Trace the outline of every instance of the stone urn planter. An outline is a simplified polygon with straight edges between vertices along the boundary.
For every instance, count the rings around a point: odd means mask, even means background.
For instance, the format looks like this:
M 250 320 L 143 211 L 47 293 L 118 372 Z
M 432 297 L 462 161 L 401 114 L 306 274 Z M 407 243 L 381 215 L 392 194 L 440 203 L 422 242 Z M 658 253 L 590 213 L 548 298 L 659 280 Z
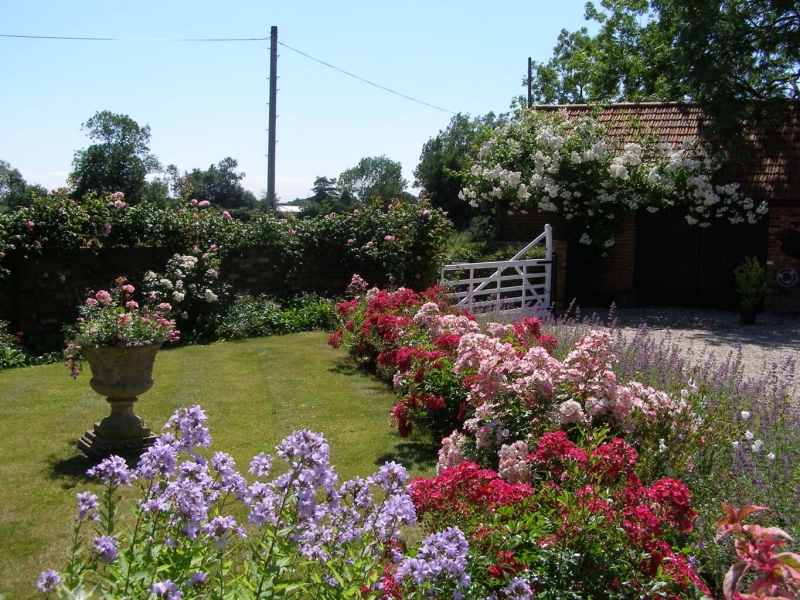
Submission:
M 140 395 L 148 391 L 153 385 L 152 372 L 156 354 L 161 347 L 161 343 L 127 348 L 97 347 L 83 347 L 82 352 L 89 363 L 92 374 L 90 385 L 95 392 L 104 396 L 111 407 L 111 413 L 84 435 L 78 442 L 79 449 L 88 456 L 94 458 L 106 457 L 113 454 L 123 456 L 138 456 L 158 439 L 140 417 L 134 414 L 133 407 Z

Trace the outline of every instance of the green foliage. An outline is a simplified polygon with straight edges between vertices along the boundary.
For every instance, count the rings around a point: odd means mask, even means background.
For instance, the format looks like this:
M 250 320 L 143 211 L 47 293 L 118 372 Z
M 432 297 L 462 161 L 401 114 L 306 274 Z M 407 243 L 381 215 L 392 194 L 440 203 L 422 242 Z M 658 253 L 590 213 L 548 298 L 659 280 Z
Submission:
M 734 273 L 736 284 L 736 290 L 742 297 L 742 308 L 746 310 L 751 310 L 756 308 L 765 293 L 768 279 L 765 269 L 759 264 L 756 257 L 746 257 L 742 263 L 735 268 Z
M 373 197 L 378 196 L 388 201 L 401 197 L 408 183 L 402 176 L 402 168 L 401 163 L 393 161 L 385 156 L 362 158 L 356 166 L 341 173 L 338 180 L 342 193 L 347 192 L 361 203 L 368 203 Z
M 480 143 L 487 132 L 507 120 L 507 115 L 496 116 L 492 113 L 479 117 L 472 118 L 468 115 L 459 113 L 452 118 L 447 129 L 425 143 L 420 156 L 420 161 L 414 171 L 414 185 L 422 188 L 432 205 L 448 212 L 448 216 L 459 230 L 465 228 L 473 217 L 487 212 L 461 202 L 458 197 L 462 184 L 460 172 L 469 166 L 476 157 Z
M 752 125 L 754 116 L 770 116 L 775 107 L 753 101 L 799 97 L 800 29 L 795 3 L 785 0 L 601 0 L 599 7 L 589 2 L 584 17 L 601 25 L 598 33 L 591 37 L 585 27 L 576 32 L 561 31 L 550 62 L 535 64 L 532 80 L 532 89 L 535 103 L 602 103 L 628 101 L 696 101 L 713 120 L 709 133 L 737 137 L 746 123 Z
M 237 173 L 238 162 L 234 158 L 226 157 L 216 165 L 212 165 L 205 171 L 194 169 L 189 173 L 185 174 L 179 185 L 185 188 L 191 188 L 193 197 L 199 200 L 207 200 L 216 206 L 227 208 L 253 208 L 257 202 L 255 195 L 242 187 L 241 182 L 246 173 Z
M 231 340 L 284 334 L 315 330 L 330 330 L 338 325 L 334 304 L 330 301 L 313 294 L 305 294 L 281 303 L 265 295 L 254 297 L 245 294 L 237 295 L 232 304 L 216 323 L 215 334 L 220 339 Z
M 0 160 L 0 213 L 15 210 L 22 206 L 30 206 L 34 197 L 42 197 L 47 196 L 48 191 L 38 184 L 28 184 L 17 169 L 12 168 L 8 162 Z
M 141 201 L 144 190 L 147 184 L 145 176 L 161 169 L 156 157 L 149 152 L 150 130 L 149 126 L 141 127 L 127 115 L 115 114 L 108 111 L 100 111 L 82 125 L 90 140 L 98 142 L 76 152 L 73 161 L 73 169 L 69 176 L 73 186 L 73 198 L 77 199 L 91 193 L 116 192 L 123 192 L 129 204 L 135 204 Z

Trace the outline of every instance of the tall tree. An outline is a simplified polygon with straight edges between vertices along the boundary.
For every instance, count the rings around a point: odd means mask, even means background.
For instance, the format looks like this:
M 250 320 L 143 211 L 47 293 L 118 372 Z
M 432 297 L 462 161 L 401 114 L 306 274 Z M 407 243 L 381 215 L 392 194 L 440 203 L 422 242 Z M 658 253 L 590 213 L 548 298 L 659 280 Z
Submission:
M 73 161 L 73 169 L 69 177 L 73 187 L 73 195 L 78 198 L 90 192 L 123 192 L 128 203 L 138 203 L 142 198 L 143 191 L 147 183 L 145 177 L 150 173 L 159 171 L 161 167 L 156 157 L 149 152 L 150 129 L 148 125 L 140 126 L 127 115 L 115 114 L 109 111 L 102 111 L 97 113 L 81 126 L 91 140 L 98 142 L 76 152 Z
M 401 197 L 408 183 L 402 176 L 402 168 L 401 163 L 393 161 L 385 156 L 361 158 L 357 166 L 342 172 L 338 179 L 342 193 L 347 192 L 359 202 L 367 202 L 375 195 L 379 196 L 386 202 L 396 197 Z
M 601 0 L 599 9 L 594 3 L 587 3 L 585 18 L 600 24 L 597 35 L 590 36 L 585 28 L 573 33 L 562 31 L 549 62 L 535 64 L 532 87 L 535 103 L 603 103 L 625 101 L 672 101 L 691 100 L 699 103 L 716 123 L 712 133 L 731 134 L 759 112 L 774 112 L 770 105 L 754 101 L 800 98 L 800 14 L 796 0 Z
M 316 202 L 321 202 L 332 198 L 339 195 L 336 178 L 329 178 L 325 176 L 320 177 L 316 177 L 312 190 L 313 194 L 312 199 Z
M 253 208 L 256 204 L 257 200 L 254 194 L 243 187 L 241 183 L 246 173 L 237 173 L 238 162 L 230 157 L 226 157 L 216 165 L 212 165 L 205 171 L 194 169 L 185 175 L 185 179 L 192 189 L 192 194 L 195 198 L 207 200 L 218 206 L 226 208 Z
M 5 211 L 12 211 L 24 206 L 30 206 L 33 196 L 47 196 L 47 190 L 38 184 L 28 184 L 19 171 L 11 166 L 7 161 L 0 160 L 0 212 Z
M 496 116 L 492 112 L 485 116 L 472 118 L 468 115 L 459 113 L 452 118 L 446 130 L 442 131 L 435 137 L 428 140 L 423 146 L 419 163 L 414 171 L 414 185 L 422 188 L 424 194 L 427 194 L 432 204 L 448 212 L 449 217 L 459 229 L 465 228 L 471 219 L 486 211 L 482 209 L 476 209 L 458 198 L 462 185 L 460 172 L 475 160 L 483 133 L 507 120 L 507 115 Z

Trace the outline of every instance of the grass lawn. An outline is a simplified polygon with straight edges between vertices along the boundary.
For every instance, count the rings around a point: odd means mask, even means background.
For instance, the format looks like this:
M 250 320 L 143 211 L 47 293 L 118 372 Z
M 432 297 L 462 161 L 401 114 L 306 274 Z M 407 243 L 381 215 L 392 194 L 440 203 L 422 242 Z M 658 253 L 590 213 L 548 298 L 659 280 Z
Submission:
M 435 449 L 423 440 L 401 439 L 388 425 L 388 415 L 396 399 L 384 384 L 357 369 L 342 352 L 326 345 L 326 333 L 316 332 L 202 346 L 192 346 L 158 352 L 154 370 L 155 386 L 138 401 L 135 411 L 157 432 L 176 408 L 200 404 L 208 414 L 214 450 L 229 452 L 244 473 L 252 457 L 262 451 L 274 454 L 274 446 L 292 430 L 303 428 L 323 432 L 331 448 L 331 459 L 341 481 L 356 475 L 368 476 L 387 460 L 402 462 L 413 476 L 433 474 L 436 458 Z M 63 569 L 69 545 L 77 491 L 100 489 L 83 474 L 93 464 L 76 450 L 75 442 L 91 424 L 108 414 L 108 404 L 89 387 L 89 368 L 74 382 L 61 364 L 0 371 L 0 586 L 0 597 L 6 593 L 8 599 L 36 597 L 35 579 L 44 568 Z

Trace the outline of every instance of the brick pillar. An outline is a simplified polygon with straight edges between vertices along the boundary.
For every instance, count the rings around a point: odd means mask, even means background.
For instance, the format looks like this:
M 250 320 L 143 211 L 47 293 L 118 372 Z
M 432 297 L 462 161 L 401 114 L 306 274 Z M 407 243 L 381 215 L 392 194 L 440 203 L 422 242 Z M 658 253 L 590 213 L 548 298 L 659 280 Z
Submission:
M 772 204 L 770 208 L 769 220 L 769 231 L 766 268 L 768 276 L 768 285 L 764 301 L 765 310 L 777 312 L 800 312 L 800 282 L 789 289 L 778 285 L 776 279 L 779 270 L 786 267 L 792 268 L 800 274 L 800 259 L 790 257 L 776 244 L 777 234 L 787 223 L 793 223 L 800 226 L 800 203 L 785 204 Z

